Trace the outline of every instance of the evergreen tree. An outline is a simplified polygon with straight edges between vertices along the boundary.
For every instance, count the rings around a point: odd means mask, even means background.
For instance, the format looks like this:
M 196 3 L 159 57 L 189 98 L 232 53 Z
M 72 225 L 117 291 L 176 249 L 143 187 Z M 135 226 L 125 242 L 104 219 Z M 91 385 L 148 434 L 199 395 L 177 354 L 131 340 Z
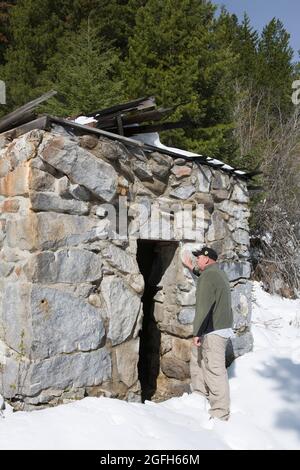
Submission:
M 257 50 L 259 37 L 257 31 L 252 28 L 248 15 L 245 12 L 243 20 L 241 24 L 238 29 L 237 39 L 235 43 L 235 49 L 239 54 L 238 67 L 237 76 L 239 76 L 244 80 L 251 81 L 257 79 L 257 58 L 258 54 Z
M 11 0 L 4 2 L 0 2 L 0 64 L 3 64 L 4 60 L 4 55 L 10 41 L 10 18 L 11 8 L 16 4 L 16 0 Z
M 101 38 L 110 43 L 121 51 L 122 56 L 127 55 L 128 40 L 135 25 L 135 21 L 136 11 L 147 3 L 147 0 L 74 0 L 68 19 L 71 29 L 76 30 L 80 25 L 82 18 L 86 20 L 90 19 L 98 30 Z
M 53 88 L 59 92 L 60 102 L 54 97 L 43 109 L 48 112 L 60 115 L 76 115 L 89 112 L 122 101 L 122 83 L 119 79 L 116 70 L 116 66 L 118 59 L 118 54 L 115 49 L 107 48 L 107 43 L 98 39 L 98 30 L 88 22 L 84 21 L 78 32 L 67 32 L 58 43 L 58 53 L 49 60 L 47 70 L 41 77 L 39 81 L 41 87 L 40 92 Z
M 36 96 L 36 86 L 39 75 L 45 69 L 48 59 L 57 51 L 57 42 L 66 28 L 67 14 L 72 4 L 72 0 L 59 0 L 54 2 L 50 0 L 19 0 L 11 13 L 11 32 L 12 42 L 5 55 L 6 64 L 0 68 L 0 74 L 6 82 L 8 95 L 8 104 L 6 111 L 20 105 Z
M 269 92 L 269 102 L 274 103 L 274 107 L 280 106 L 282 112 L 287 113 L 292 109 L 291 96 L 291 86 L 294 78 L 293 51 L 289 43 L 290 36 L 280 20 L 273 18 L 263 30 L 258 46 L 258 84 L 263 88 Z
M 180 105 L 174 115 L 174 120 L 180 119 L 190 121 L 196 128 L 169 132 L 165 137 L 165 142 L 199 152 L 220 155 L 227 151 L 227 134 L 230 128 L 230 115 L 226 93 L 232 68 L 233 56 L 228 46 L 221 43 L 221 35 L 218 37 L 218 24 L 214 18 L 215 8 L 212 4 L 197 0 L 149 0 L 145 7 L 140 8 L 137 13 L 135 31 L 129 42 L 129 56 L 124 69 L 127 86 L 126 90 L 129 98 L 148 95 L 155 95 L 158 103 L 165 106 Z

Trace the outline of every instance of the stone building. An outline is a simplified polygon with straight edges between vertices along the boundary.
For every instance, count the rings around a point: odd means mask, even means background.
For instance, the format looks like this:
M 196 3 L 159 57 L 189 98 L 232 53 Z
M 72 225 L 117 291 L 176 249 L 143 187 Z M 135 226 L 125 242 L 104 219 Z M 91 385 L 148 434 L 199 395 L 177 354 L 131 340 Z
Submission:
M 252 349 L 252 338 L 249 326 L 251 311 L 251 296 L 249 252 L 247 175 L 215 160 L 141 141 L 61 119 L 45 116 L 0 134 L 0 393 L 18 409 L 34 409 L 88 396 L 105 396 L 137 401 L 146 399 L 163 400 L 189 391 L 191 380 L 190 368 L 196 367 L 191 358 L 191 341 L 195 302 L 195 279 L 182 263 L 182 253 L 205 243 L 218 251 L 222 268 L 227 272 L 231 283 L 236 334 L 230 345 L 228 361 Z M 187 215 L 186 224 L 179 224 L 185 208 Z

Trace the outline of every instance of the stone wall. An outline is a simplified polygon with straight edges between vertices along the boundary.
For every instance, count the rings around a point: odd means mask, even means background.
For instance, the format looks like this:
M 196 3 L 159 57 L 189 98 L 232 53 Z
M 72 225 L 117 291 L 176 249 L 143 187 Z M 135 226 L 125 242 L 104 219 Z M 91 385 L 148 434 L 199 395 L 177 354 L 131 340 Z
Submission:
M 248 262 L 248 196 L 245 183 L 217 170 L 157 153 L 144 154 L 138 147 L 126 147 L 114 141 L 89 135 L 78 137 L 68 134 L 63 128 L 55 127 L 51 132 L 34 130 L 11 142 L 0 141 L 0 359 L 0 393 L 17 408 L 28 409 L 62 403 L 89 395 L 98 396 L 102 395 L 137 401 L 141 398 L 141 387 L 138 378 L 139 347 L 143 316 L 142 296 L 144 291 L 144 280 L 137 262 L 137 238 L 148 238 L 143 231 L 137 236 L 137 203 L 146 207 L 155 202 L 162 220 L 171 220 L 170 204 L 203 204 L 202 220 L 203 238 L 197 241 L 185 234 L 176 233 L 176 228 L 169 233 L 152 237 L 159 242 L 163 237 L 165 245 L 157 245 L 158 255 L 164 265 L 158 291 L 154 299 L 154 320 L 160 336 L 157 384 L 154 399 L 161 399 L 180 394 L 189 388 L 192 363 L 190 350 L 195 300 L 195 279 L 181 263 L 182 251 L 205 243 L 220 252 L 220 260 L 231 281 L 235 321 L 240 333 L 233 342 L 230 354 L 235 357 L 251 349 L 252 337 L 249 328 L 251 308 L 250 266 Z M 118 237 L 111 216 L 112 209 L 120 212 L 119 195 L 126 199 L 129 236 Z M 168 241 L 173 247 L 173 257 L 166 262 Z

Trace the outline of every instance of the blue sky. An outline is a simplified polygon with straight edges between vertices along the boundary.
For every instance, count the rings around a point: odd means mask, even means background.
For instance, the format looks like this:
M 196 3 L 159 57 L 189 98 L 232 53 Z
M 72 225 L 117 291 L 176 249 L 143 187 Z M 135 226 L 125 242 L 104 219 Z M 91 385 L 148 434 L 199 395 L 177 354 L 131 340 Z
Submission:
M 291 35 L 290 43 L 295 52 L 294 57 L 297 61 L 299 58 L 297 51 L 300 50 L 300 0 L 213 0 L 213 3 L 220 5 L 224 4 L 230 13 L 234 13 L 241 19 L 245 11 L 247 12 L 252 24 L 254 28 L 261 32 L 265 24 L 269 22 L 274 17 L 279 18 L 283 23 L 285 28 Z

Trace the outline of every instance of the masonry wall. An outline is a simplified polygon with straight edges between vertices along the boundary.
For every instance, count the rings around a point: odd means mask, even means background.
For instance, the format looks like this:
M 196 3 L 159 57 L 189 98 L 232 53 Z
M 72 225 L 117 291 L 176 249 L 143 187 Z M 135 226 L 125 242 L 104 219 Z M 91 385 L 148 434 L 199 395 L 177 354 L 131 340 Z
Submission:
M 29 132 L 10 143 L 0 138 L 0 363 L 0 393 L 17 408 L 28 409 L 62 403 L 87 396 L 109 396 L 140 402 L 141 389 L 138 377 L 139 347 L 143 316 L 141 299 L 144 289 L 144 281 L 137 262 L 137 238 L 152 238 L 146 230 L 147 220 L 143 219 L 144 232 L 138 232 L 140 220 L 139 204 L 148 207 L 155 202 L 161 220 L 174 220 L 174 214 L 169 207 L 176 202 L 178 210 L 185 204 L 204 205 L 200 223 L 203 228 L 203 237 L 195 241 L 191 235 L 173 230 L 161 233 L 154 223 L 154 240 L 177 241 L 178 246 L 160 281 L 160 290 L 155 298 L 154 317 L 161 336 L 159 369 L 154 399 L 164 399 L 188 391 L 191 380 L 190 370 L 195 371 L 195 361 L 191 360 L 191 341 L 195 299 L 195 279 L 181 263 L 183 250 L 206 243 L 220 252 L 220 261 L 231 281 L 235 323 L 239 331 L 229 353 L 232 358 L 251 350 L 252 338 L 249 328 L 251 305 L 250 266 L 248 262 L 248 194 L 244 183 L 226 174 L 192 162 L 155 153 L 145 155 L 140 148 L 126 147 L 116 142 L 88 135 L 77 137 L 70 135 L 62 128 L 56 127 L 50 132 L 38 130 Z M 113 208 L 120 212 L 120 195 L 126 202 L 128 235 L 120 239 L 113 224 Z M 194 222 L 199 215 L 195 209 Z

